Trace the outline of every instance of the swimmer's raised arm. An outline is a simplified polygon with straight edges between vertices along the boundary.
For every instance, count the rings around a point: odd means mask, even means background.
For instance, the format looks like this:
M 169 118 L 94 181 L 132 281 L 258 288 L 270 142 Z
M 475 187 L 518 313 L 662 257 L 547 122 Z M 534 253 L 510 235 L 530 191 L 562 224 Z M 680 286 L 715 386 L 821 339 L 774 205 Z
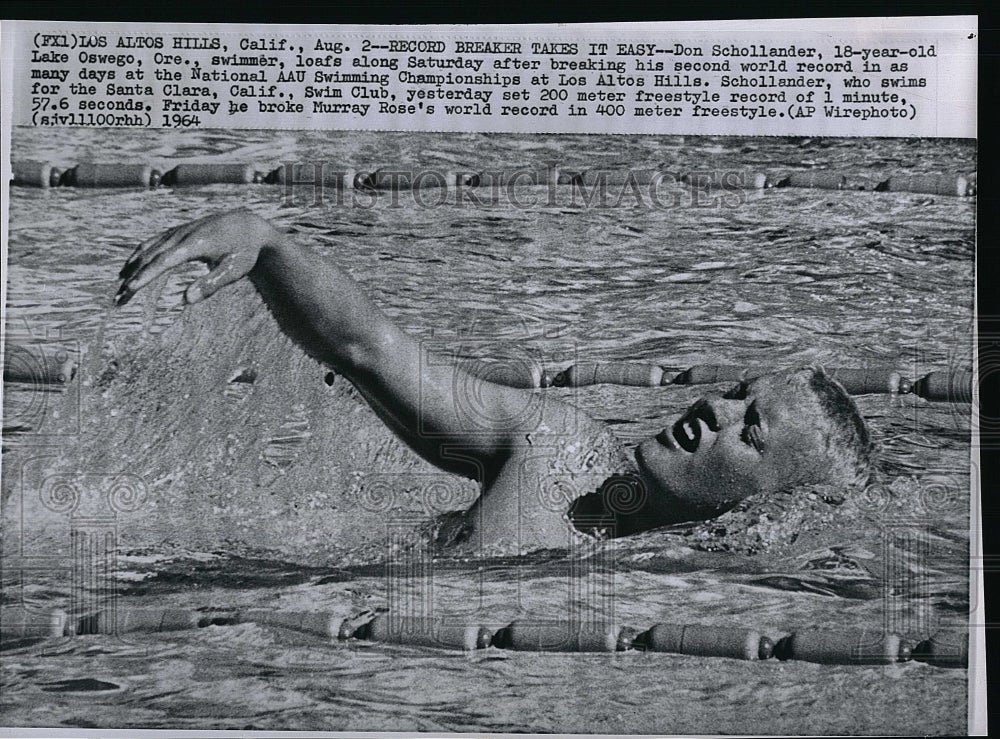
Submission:
M 176 227 L 140 245 L 119 273 L 123 281 L 115 300 L 120 305 L 126 303 L 135 293 L 163 273 L 186 262 L 199 261 L 209 264 L 210 272 L 190 285 L 185 294 L 186 303 L 199 302 L 226 285 L 248 276 L 276 318 L 283 331 L 313 357 L 331 366 L 355 385 L 386 424 L 424 458 L 443 469 L 476 478 L 494 476 L 525 431 L 518 428 L 477 429 L 471 434 L 456 405 L 455 388 L 468 386 L 455 380 L 461 370 L 446 363 L 421 361 L 419 343 L 399 329 L 332 260 L 301 245 L 263 219 L 243 209 L 213 216 Z M 477 408 L 489 418 L 515 418 L 524 405 L 522 390 L 482 382 L 477 400 Z

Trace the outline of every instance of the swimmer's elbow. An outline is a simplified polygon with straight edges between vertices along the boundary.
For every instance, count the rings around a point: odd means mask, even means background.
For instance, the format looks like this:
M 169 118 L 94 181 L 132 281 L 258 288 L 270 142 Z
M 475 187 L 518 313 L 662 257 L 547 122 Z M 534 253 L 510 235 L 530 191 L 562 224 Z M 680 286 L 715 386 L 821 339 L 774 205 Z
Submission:
M 403 367 L 419 367 L 418 349 L 413 339 L 405 335 L 395 326 L 387 322 L 376 326 L 369 326 L 355 334 L 341 338 L 335 351 L 336 357 L 344 372 L 358 377 L 379 378 L 388 379 L 389 375 Z

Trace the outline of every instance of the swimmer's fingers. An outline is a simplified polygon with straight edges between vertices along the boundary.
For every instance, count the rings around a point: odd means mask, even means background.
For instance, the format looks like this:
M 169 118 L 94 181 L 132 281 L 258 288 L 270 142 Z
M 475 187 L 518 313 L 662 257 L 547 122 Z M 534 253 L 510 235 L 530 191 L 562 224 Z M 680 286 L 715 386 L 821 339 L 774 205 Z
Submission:
M 119 272 L 119 279 L 126 280 L 142 265 L 144 258 L 150 259 L 156 256 L 164 246 L 168 246 L 174 237 L 181 231 L 187 228 L 191 224 L 181 224 L 151 238 L 141 243 L 132 253 Z
M 167 271 L 188 261 L 199 259 L 187 244 L 172 245 L 168 248 L 158 252 L 152 259 L 142 259 L 128 278 L 124 280 L 115 297 L 115 303 L 120 306 L 124 305 L 142 288 Z
M 213 265 L 233 249 L 228 245 L 225 230 L 217 228 L 220 221 L 231 222 L 243 215 L 242 211 L 210 216 L 177 226 L 143 243 L 126 263 L 119 275 L 124 280 L 115 298 L 116 305 L 125 305 L 136 292 L 162 274 L 188 261 L 203 261 Z
M 125 305 L 138 291 L 164 273 L 186 262 L 195 261 L 207 262 L 214 269 L 231 255 L 240 254 L 245 255 L 235 262 L 241 265 L 250 260 L 243 275 L 251 269 L 263 244 L 276 233 L 269 223 L 244 209 L 213 215 L 175 227 L 143 243 L 129 259 L 120 272 L 122 283 L 115 298 L 116 305 Z
M 257 255 L 249 252 L 238 252 L 227 255 L 214 267 L 210 273 L 199 278 L 188 287 L 184 294 L 184 300 L 186 304 L 194 304 L 210 296 L 222 287 L 237 281 L 249 273 L 253 268 L 256 262 Z
M 205 235 L 211 230 L 211 226 L 221 220 L 233 220 L 249 214 L 244 208 L 222 214 L 214 214 L 189 222 L 178 225 L 141 243 L 130 256 L 120 271 L 119 278 L 124 280 L 128 279 L 146 264 L 154 260 L 161 254 L 200 231 Z M 209 241 L 216 242 L 216 234 L 212 232 Z

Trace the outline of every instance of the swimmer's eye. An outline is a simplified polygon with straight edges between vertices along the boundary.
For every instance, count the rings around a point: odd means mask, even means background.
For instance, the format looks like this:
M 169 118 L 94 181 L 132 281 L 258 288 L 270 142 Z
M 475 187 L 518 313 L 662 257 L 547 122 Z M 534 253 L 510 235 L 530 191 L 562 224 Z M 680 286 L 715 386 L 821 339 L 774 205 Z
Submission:
M 739 400 L 745 400 L 748 392 L 749 382 L 744 381 L 739 384 L 728 391 L 723 396 L 724 399 Z
M 755 401 L 747 409 L 744 420 L 744 425 L 741 434 L 741 440 L 752 447 L 759 453 L 763 453 L 764 447 L 763 432 L 761 426 L 761 420 L 757 406 Z

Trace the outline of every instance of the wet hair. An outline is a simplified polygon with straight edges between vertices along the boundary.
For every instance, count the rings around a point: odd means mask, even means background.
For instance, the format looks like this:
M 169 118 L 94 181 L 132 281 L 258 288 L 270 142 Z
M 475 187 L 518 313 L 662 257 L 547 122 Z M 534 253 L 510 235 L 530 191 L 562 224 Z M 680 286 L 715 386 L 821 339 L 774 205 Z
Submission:
M 853 400 L 844 388 L 820 368 L 810 367 L 811 375 L 807 384 L 815 394 L 821 408 L 830 424 L 825 440 L 836 465 L 850 480 L 852 484 L 862 485 L 867 483 L 871 474 L 875 449 L 866 424 Z
M 868 483 L 874 466 L 875 446 L 872 442 L 867 426 L 856 405 L 846 390 L 820 367 L 808 366 L 796 370 L 774 373 L 790 377 L 799 376 L 815 396 L 827 423 L 823 433 L 831 468 L 831 476 L 835 475 L 839 478 L 836 482 L 845 482 L 850 485 L 864 485 Z M 727 392 L 723 397 L 737 399 L 744 399 L 753 380 L 746 380 Z M 808 380 L 803 376 L 808 372 Z

